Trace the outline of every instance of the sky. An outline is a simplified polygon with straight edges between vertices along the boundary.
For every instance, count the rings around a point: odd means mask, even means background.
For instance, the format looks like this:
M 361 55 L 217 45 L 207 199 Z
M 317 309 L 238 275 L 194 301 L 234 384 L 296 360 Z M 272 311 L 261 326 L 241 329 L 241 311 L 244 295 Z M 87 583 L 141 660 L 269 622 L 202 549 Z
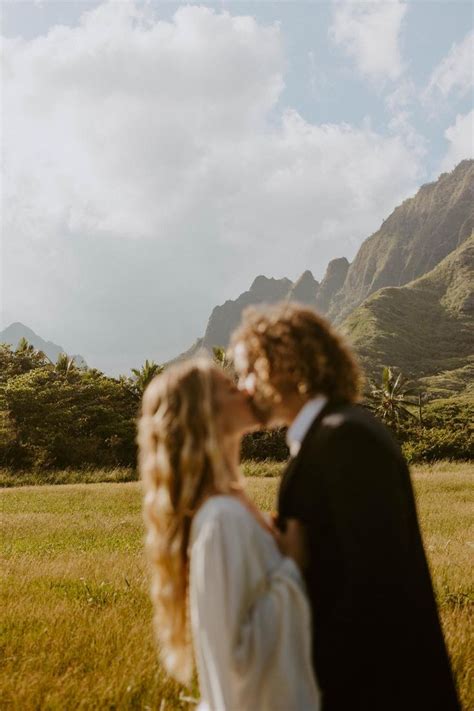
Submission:
M 17 320 L 111 375 L 125 372 L 151 358 L 160 363 L 187 349 L 203 333 L 212 308 L 248 289 L 256 275 L 295 279 L 308 268 L 320 280 L 330 259 L 345 256 L 351 261 L 360 245 L 402 201 L 473 153 L 473 3 L 452 1 L 300 2 L 225 2 L 201 5 L 120 0 L 101 2 L 2 1 L 2 46 L 1 329 Z

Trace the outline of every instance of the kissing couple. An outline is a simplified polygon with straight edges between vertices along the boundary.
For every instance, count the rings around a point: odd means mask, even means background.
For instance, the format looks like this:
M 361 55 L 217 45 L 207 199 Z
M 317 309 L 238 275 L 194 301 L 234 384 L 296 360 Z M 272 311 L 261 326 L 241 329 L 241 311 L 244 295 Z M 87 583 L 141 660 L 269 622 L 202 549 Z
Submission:
M 171 366 L 151 382 L 144 395 L 139 426 L 139 464 L 145 491 L 144 506 L 152 581 L 155 629 L 164 668 L 179 681 L 189 683 L 196 666 L 200 690 L 199 711 L 456 711 L 459 707 L 420 532 L 408 468 L 394 437 L 360 404 L 361 375 L 353 355 L 329 323 L 307 307 L 286 303 L 272 307 L 248 308 L 232 338 L 231 351 L 237 383 L 208 360 L 195 360 Z M 242 434 L 260 427 L 287 426 L 290 461 L 280 483 L 277 518 L 268 520 L 248 498 L 238 461 Z

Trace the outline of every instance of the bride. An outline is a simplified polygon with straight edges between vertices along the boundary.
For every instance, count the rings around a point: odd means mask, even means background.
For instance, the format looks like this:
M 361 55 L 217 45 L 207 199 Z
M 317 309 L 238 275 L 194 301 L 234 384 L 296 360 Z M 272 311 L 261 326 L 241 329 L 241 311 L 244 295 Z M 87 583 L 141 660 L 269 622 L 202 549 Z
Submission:
M 311 665 L 310 613 L 298 562 L 298 546 L 280 543 L 293 558 L 282 554 L 264 517 L 252 504 L 244 492 L 239 467 L 240 437 L 258 424 L 247 399 L 221 370 L 204 360 L 196 360 L 170 367 L 149 385 L 144 395 L 139 426 L 139 464 L 145 491 L 144 510 L 147 529 L 147 548 L 152 571 L 152 599 L 154 607 L 154 624 L 162 662 L 168 672 L 184 684 L 191 680 L 195 658 L 201 694 L 200 711 L 307 711 L 319 709 L 319 696 Z

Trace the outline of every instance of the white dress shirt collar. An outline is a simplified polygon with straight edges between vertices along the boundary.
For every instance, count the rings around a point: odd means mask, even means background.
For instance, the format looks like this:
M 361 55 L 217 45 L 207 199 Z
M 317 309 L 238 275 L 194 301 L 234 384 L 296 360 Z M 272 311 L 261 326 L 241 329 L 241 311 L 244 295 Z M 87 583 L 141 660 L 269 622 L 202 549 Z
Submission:
M 327 402 L 327 397 L 320 395 L 309 400 L 300 410 L 287 432 L 286 439 L 290 452 L 291 457 L 297 456 L 303 441 L 313 422 L 325 406 Z

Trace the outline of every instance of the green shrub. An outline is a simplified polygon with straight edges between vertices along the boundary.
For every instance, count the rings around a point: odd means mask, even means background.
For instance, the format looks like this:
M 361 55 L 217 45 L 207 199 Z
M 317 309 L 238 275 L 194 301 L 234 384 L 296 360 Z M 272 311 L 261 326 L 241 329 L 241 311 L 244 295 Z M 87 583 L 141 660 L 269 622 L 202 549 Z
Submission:
M 105 376 L 97 371 L 74 369 L 65 374 L 45 365 L 9 379 L 3 391 L 9 419 L 16 434 L 15 442 L 4 451 L 6 464 L 28 468 L 58 468 L 94 465 L 101 467 L 120 466 L 133 466 L 136 454 L 135 445 L 135 422 L 137 407 L 137 397 L 119 381 Z
M 442 459 L 459 460 L 467 460 L 473 457 L 474 452 L 472 435 L 465 428 L 453 429 L 449 429 L 437 427 L 419 429 L 414 435 L 402 443 L 402 450 L 408 462 L 411 463 L 424 461 L 429 462 Z
M 280 428 L 282 429 L 255 432 L 247 435 L 243 438 L 241 449 L 241 456 L 243 460 L 253 460 L 260 461 L 264 460 L 285 461 L 289 456 L 289 451 L 286 442 L 286 428 Z
M 474 395 L 463 395 L 461 396 L 436 400 L 432 401 L 425 409 L 423 420 L 425 425 L 450 429 L 459 428 L 469 428 L 474 421 Z

